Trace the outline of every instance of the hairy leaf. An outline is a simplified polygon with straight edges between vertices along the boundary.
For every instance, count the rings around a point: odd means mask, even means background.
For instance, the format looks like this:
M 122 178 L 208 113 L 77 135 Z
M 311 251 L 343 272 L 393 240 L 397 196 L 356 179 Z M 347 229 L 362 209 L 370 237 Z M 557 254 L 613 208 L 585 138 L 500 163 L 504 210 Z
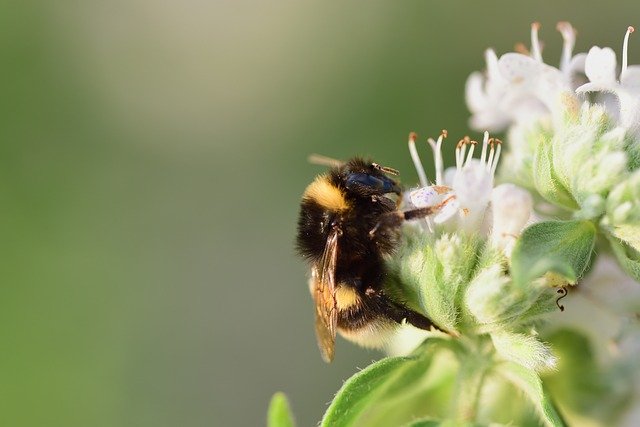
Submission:
M 640 252 L 636 250 L 632 247 L 612 236 L 608 236 L 612 249 L 622 268 L 636 281 L 640 282 Z
M 578 204 L 567 189 L 556 175 L 553 164 L 552 151 L 550 141 L 542 140 L 536 150 L 533 163 L 533 174 L 534 184 L 538 192 L 548 201 L 558 206 L 571 210 L 575 210 L 579 209 Z
M 548 347 L 531 335 L 526 335 L 518 333 L 502 332 L 496 332 L 491 334 L 492 340 L 498 354 L 505 359 L 519 364 L 528 369 L 536 370 L 553 367 L 556 362 Z
M 595 243 L 596 228 L 591 221 L 547 221 L 534 224 L 526 229 L 519 238 L 512 255 L 511 266 L 511 272 L 514 282 L 518 285 L 523 286 L 547 273 L 552 272 L 560 275 L 570 283 L 575 284 L 588 267 Z
M 325 413 L 321 423 L 321 427 L 362 426 L 370 425 L 369 421 L 377 416 L 376 411 L 387 402 L 404 394 L 415 394 L 416 389 L 424 386 L 424 380 L 436 349 L 448 348 L 452 349 L 456 347 L 449 339 L 430 338 L 414 352 L 415 356 L 389 358 L 383 359 L 369 366 L 348 379 L 341 388 Z M 411 419 L 412 414 L 398 414 L 399 417 L 404 417 L 405 421 Z
M 542 422 L 546 425 L 554 427 L 559 426 L 564 426 L 564 422 L 557 412 L 550 399 L 545 393 L 543 389 L 542 382 L 535 371 L 526 368 L 519 364 L 512 362 L 506 362 L 496 366 L 496 372 L 523 392 L 534 405 L 537 410 Z

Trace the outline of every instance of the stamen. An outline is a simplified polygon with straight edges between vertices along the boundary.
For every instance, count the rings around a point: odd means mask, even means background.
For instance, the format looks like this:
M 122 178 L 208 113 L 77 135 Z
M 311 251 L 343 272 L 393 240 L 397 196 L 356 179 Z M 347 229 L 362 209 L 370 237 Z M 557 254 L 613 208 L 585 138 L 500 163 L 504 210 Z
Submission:
M 570 23 L 565 21 L 562 21 L 557 23 L 556 29 L 561 33 L 564 42 L 561 57 L 560 69 L 565 72 L 568 72 L 569 67 L 571 60 L 573 49 L 575 45 L 575 40 L 576 32 Z
M 434 141 L 431 137 L 427 141 L 430 145 L 434 153 L 434 158 L 436 173 L 436 185 L 443 185 L 443 170 L 444 170 L 442 154 L 441 146 L 442 146 L 443 139 L 447 137 L 448 132 L 443 129 L 437 141 Z
M 431 218 L 427 217 L 425 219 L 427 226 L 428 230 L 430 233 L 434 233 L 434 226 L 433 222 Z
M 489 136 L 488 130 L 484 132 L 483 141 L 483 145 L 480 159 L 481 163 L 485 164 Z
M 630 34 L 634 32 L 635 30 L 633 26 L 629 26 L 625 35 L 623 45 L 622 64 L 620 78 L 621 80 L 627 70 L 628 58 L 628 42 Z
M 532 52 L 531 53 L 533 58 L 539 62 L 542 62 L 542 54 L 539 40 L 538 35 L 538 31 L 541 26 L 539 22 L 534 22 L 531 26 L 531 48 Z
M 468 135 L 459 140 L 456 147 L 456 163 L 457 169 L 459 172 L 462 168 L 465 157 L 466 150 L 466 146 L 470 143 L 470 139 Z
M 465 162 L 465 166 L 469 164 L 473 156 L 473 154 L 476 144 L 477 146 L 477 141 L 471 140 L 470 139 L 469 143 L 471 146 Z
M 492 177 L 495 176 L 495 170 L 496 172 L 498 162 L 500 157 L 502 141 L 498 139 L 494 139 L 495 144 L 497 144 L 496 152 L 491 168 L 491 173 Z
M 486 171 L 490 171 L 492 167 L 492 164 L 495 152 L 494 145 L 494 138 L 490 138 L 489 140 L 490 148 L 489 156 L 486 165 Z
M 410 132 L 409 137 L 408 144 L 411 157 L 418 175 L 420 183 L 422 187 L 426 187 L 429 185 L 428 182 L 427 177 L 416 149 L 415 142 L 417 138 L 417 134 L 414 132 Z

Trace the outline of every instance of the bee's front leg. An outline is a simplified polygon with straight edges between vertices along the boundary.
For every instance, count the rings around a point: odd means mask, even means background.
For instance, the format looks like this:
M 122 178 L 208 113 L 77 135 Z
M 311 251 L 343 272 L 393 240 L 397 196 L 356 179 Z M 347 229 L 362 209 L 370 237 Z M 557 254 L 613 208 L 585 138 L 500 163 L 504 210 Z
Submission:
M 428 206 L 405 211 L 395 211 L 384 214 L 373 229 L 369 233 L 372 238 L 380 231 L 390 228 L 397 228 L 405 221 L 413 220 L 423 218 L 431 215 L 435 213 L 439 210 L 439 206 Z

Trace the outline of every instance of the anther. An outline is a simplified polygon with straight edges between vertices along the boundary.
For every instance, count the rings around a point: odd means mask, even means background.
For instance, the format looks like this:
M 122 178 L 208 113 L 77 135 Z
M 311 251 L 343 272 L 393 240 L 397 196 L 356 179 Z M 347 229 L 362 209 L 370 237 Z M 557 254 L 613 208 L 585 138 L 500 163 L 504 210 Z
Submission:
M 463 146 L 471 143 L 470 137 L 468 136 L 469 135 L 465 136 L 457 142 L 456 148 L 462 148 Z
M 474 151 L 477 144 L 477 141 L 472 140 L 468 140 L 470 141 L 468 142 L 471 146 L 465 162 L 465 165 L 468 165 L 470 162 L 473 156 Z
M 469 136 L 465 136 L 456 144 L 456 161 L 457 171 L 461 170 L 463 163 L 465 159 L 466 149 L 467 145 L 470 144 L 470 140 Z
M 448 134 L 448 131 L 446 129 L 442 129 L 441 134 L 440 134 L 443 138 L 447 138 Z

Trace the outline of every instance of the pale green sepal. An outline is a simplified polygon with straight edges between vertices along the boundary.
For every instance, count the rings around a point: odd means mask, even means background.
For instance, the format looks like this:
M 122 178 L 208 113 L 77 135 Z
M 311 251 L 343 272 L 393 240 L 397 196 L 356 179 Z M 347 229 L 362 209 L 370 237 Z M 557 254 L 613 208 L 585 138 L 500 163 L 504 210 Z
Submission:
M 267 427 L 294 427 L 295 424 L 288 400 L 284 393 L 278 392 L 273 395 L 269 406 L 267 418 Z

